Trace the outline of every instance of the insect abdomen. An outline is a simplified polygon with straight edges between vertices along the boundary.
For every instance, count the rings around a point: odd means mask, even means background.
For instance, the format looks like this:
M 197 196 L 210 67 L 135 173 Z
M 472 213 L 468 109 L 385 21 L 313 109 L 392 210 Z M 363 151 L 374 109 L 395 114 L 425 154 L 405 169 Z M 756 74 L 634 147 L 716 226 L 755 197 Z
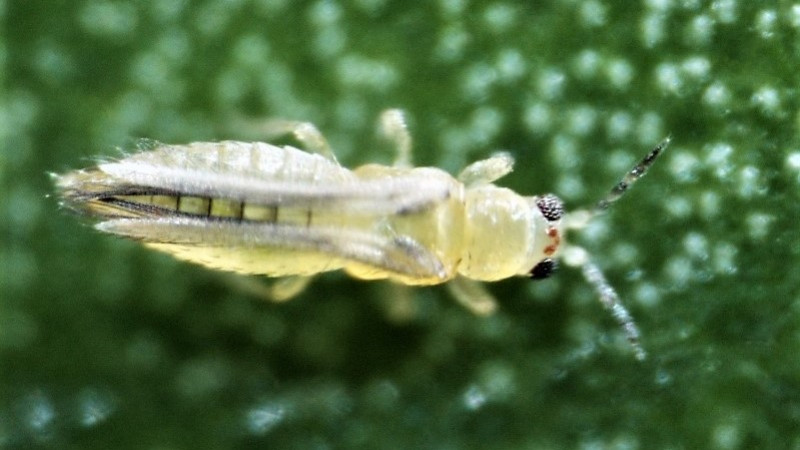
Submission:
M 266 205 L 224 198 L 211 198 L 187 195 L 138 194 L 101 197 L 92 201 L 86 206 L 94 210 L 105 210 L 105 215 L 113 215 L 117 217 L 140 217 L 144 216 L 169 217 L 197 217 L 213 220 L 230 220 L 234 221 L 306 226 L 311 226 L 313 218 L 321 219 L 331 215 L 321 211 L 315 211 L 310 208 L 282 207 L 275 205 Z

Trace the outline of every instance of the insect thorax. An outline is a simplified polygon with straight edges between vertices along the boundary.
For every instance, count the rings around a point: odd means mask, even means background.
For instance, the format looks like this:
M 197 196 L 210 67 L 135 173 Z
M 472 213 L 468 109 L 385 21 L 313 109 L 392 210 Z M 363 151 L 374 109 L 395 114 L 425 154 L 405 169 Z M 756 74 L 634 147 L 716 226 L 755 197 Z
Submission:
M 493 281 L 519 275 L 527 275 L 534 266 L 544 259 L 553 256 L 558 248 L 553 245 L 553 236 L 560 237 L 560 224 L 548 223 L 535 204 L 536 197 L 523 197 L 508 189 L 491 185 L 484 185 L 468 189 L 466 196 L 465 239 L 459 271 L 463 276 L 482 281 Z

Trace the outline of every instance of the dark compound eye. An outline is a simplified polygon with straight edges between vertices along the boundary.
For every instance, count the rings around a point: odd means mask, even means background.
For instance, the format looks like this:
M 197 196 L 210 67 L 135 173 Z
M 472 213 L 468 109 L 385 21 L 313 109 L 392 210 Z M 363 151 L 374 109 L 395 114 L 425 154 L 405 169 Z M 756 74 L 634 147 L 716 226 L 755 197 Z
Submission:
M 530 278 L 534 280 L 539 280 L 547 278 L 553 274 L 558 268 L 558 264 L 555 260 L 547 258 L 538 263 L 530 272 Z
M 563 203 L 558 197 L 552 194 L 546 194 L 536 198 L 536 205 L 547 220 L 551 222 L 559 220 L 563 215 Z

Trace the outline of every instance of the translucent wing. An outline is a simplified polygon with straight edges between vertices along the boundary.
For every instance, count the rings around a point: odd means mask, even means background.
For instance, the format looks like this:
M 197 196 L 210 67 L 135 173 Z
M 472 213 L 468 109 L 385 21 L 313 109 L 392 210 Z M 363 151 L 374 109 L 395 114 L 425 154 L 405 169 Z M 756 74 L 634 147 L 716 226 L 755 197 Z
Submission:
M 386 168 L 356 174 L 328 159 L 290 147 L 278 147 L 262 143 L 222 142 L 171 146 L 157 144 L 154 149 L 56 177 L 56 183 L 67 205 L 101 220 L 97 229 L 138 240 L 181 258 L 224 270 L 272 275 L 307 274 L 339 268 L 351 262 L 411 278 L 443 278 L 445 273 L 442 264 L 432 251 L 410 237 L 380 228 L 386 217 L 424 212 L 451 197 L 457 188 L 444 177 L 431 176 L 424 170 L 397 170 Z M 226 212 L 215 214 L 216 207 Z
M 200 143 L 187 146 L 162 146 L 150 151 L 138 153 L 118 161 L 103 163 L 92 169 L 72 172 L 56 179 L 67 205 L 80 209 L 95 200 L 112 197 L 136 195 L 178 195 L 228 199 L 257 205 L 335 210 L 366 214 L 390 214 L 421 210 L 449 197 L 451 186 L 439 179 L 408 172 L 394 176 L 363 180 L 357 177 L 350 171 L 325 158 L 290 147 L 278 147 L 262 143 L 221 142 L 217 143 Z
M 362 230 L 327 227 L 304 227 L 266 223 L 252 223 L 228 221 L 210 221 L 200 218 L 171 217 L 167 218 L 115 219 L 102 222 L 97 225 L 98 230 L 123 236 L 157 246 L 162 250 L 170 252 L 170 245 L 179 248 L 206 248 L 232 250 L 241 249 L 274 249 L 280 252 L 284 251 L 319 254 L 324 257 L 314 259 L 310 264 L 330 265 L 330 260 L 344 260 L 356 262 L 388 272 L 416 278 L 446 277 L 441 261 L 435 255 L 412 239 L 402 236 L 392 238 Z M 209 266 L 241 272 L 261 273 L 254 271 L 225 267 L 226 261 L 205 261 L 193 258 L 191 250 L 175 256 Z M 268 275 L 311 274 L 322 270 L 317 267 L 306 273 L 300 269 L 279 273 L 273 271 Z M 283 261 L 282 266 L 293 267 L 294 261 Z

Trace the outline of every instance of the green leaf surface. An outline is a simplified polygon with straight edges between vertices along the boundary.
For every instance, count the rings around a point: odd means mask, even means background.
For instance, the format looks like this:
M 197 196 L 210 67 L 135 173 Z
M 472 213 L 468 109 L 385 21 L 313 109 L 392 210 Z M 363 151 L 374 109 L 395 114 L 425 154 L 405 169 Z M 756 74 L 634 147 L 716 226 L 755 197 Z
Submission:
M 201 448 L 528 449 L 797 448 L 800 444 L 800 108 L 800 4 L 787 1 L 601 0 L 486 1 L 482 0 L 264 0 L 1 1 L 0 78 L 0 448 Z M 516 157 L 516 171 L 498 183 L 525 194 L 557 193 L 572 210 L 599 200 L 641 156 L 668 134 L 673 144 L 642 181 L 601 219 L 568 238 L 589 250 L 638 322 L 650 358 L 639 363 L 579 272 L 567 267 L 547 281 L 507 280 L 489 286 L 502 305 L 492 318 L 475 317 L 452 301 L 442 287 L 414 289 L 410 305 L 388 284 L 353 280 L 338 272 L 321 276 L 297 300 L 275 305 L 249 295 L 234 279 L 99 233 L 59 207 L 48 173 L 77 169 L 134 149 L 141 137 L 169 143 L 263 138 L 253 126 L 270 117 L 312 121 L 325 133 L 343 164 L 391 163 L 390 148 L 374 135 L 379 112 L 392 106 L 405 109 L 414 139 L 414 162 L 455 172 L 501 149 Z M 397 320 L 400 307 L 411 307 L 413 314 Z

